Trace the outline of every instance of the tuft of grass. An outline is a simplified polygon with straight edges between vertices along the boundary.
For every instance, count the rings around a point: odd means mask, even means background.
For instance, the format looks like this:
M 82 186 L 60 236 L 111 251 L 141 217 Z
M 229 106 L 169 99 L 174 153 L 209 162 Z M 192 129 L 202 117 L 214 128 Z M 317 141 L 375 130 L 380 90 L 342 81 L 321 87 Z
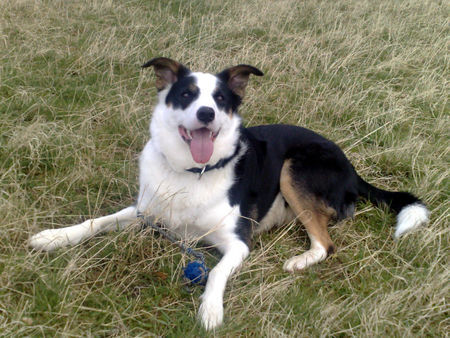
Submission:
M 311 1 L 151 1 L 88 1 L 4 0 L 0 2 L 0 256 L 0 332 L 6 336 L 62 335 L 67 336 L 207 336 L 195 318 L 201 289 L 188 294 L 181 284 L 180 272 L 187 259 L 174 246 L 147 232 L 110 233 L 69 249 L 41 255 L 25 246 L 30 235 L 44 229 L 72 225 L 84 218 L 107 214 L 133 202 L 137 192 L 137 156 L 148 138 L 148 122 L 156 100 L 152 72 L 142 72 L 138 66 L 153 56 L 169 56 L 197 70 L 216 72 L 238 63 L 252 64 L 265 71 L 265 77 L 252 80 L 241 112 L 247 125 L 270 123 L 290 123 L 308 127 L 339 143 L 364 179 L 384 189 L 408 190 L 420 196 L 432 211 L 431 225 L 399 241 L 392 241 L 393 215 L 361 202 L 355 217 L 329 229 L 339 251 L 324 262 L 294 276 L 281 271 L 284 260 L 308 248 L 307 235 L 294 223 L 255 237 L 251 256 L 228 284 L 225 299 L 225 324 L 211 336 L 448 336 L 449 185 L 448 24 L 448 3 L 437 1 Z M 205 249 L 211 267 L 220 257 Z

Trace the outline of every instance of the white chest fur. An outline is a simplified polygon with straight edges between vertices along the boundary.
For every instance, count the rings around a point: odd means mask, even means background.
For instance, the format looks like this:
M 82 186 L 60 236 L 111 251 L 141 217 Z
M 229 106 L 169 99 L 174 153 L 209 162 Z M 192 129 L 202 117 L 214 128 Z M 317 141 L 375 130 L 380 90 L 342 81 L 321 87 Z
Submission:
M 228 192 L 233 183 L 234 177 L 233 166 L 231 165 L 219 170 L 210 170 L 199 179 L 199 175 L 189 172 L 177 172 L 172 169 L 161 153 L 156 150 L 151 140 L 146 144 L 140 159 L 140 189 L 137 207 L 141 211 L 162 220 L 165 225 L 185 238 L 215 237 L 224 231 L 232 231 L 240 214 L 238 206 L 232 207 L 228 201 Z

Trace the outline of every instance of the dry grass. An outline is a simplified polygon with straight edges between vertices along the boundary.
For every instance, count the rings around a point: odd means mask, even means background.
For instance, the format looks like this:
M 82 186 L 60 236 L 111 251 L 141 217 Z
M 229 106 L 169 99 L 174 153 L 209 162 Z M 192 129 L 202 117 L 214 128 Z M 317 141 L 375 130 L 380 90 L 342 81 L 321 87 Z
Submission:
M 306 126 L 324 134 L 342 146 L 362 176 L 380 187 L 409 190 L 421 196 L 433 213 L 430 226 L 395 243 L 391 237 L 394 217 L 365 203 L 359 206 L 357 216 L 330 229 L 339 251 L 328 260 L 294 277 L 281 271 L 284 260 L 308 247 L 306 236 L 294 224 L 255 238 L 253 254 L 229 284 L 225 300 L 225 325 L 215 333 L 220 336 L 378 336 L 448 336 L 449 254 L 448 215 L 449 168 L 448 43 L 448 3 L 436 1 L 235 1 L 75 1 L 3 0 L 0 4 L 0 258 L 0 332 L 7 336 L 118 336 L 196 336 L 205 334 L 195 319 L 200 289 L 190 295 L 180 287 L 179 271 L 186 260 L 175 247 L 146 233 L 115 233 L 99 237 L 74 248 L 41 255 L 26 247 L 27 238 L 41 229 L 77 223 L 81 217 L 104 215 L 131 203 L 136 195 L 137 155 L 148 138 L 148 123 L 155 96 L 151 72 L 141 72 L 138 66 L 151 57 L 161 55 L 180 60 L 196 70 L 215 71 L 237 63 L 250 63 L 265 71 L 266 77 L 253 80 L 241 111 L 248 125 L 279 122 Z M 211 266 L 219 258 L 212 251 L 208 260 Z

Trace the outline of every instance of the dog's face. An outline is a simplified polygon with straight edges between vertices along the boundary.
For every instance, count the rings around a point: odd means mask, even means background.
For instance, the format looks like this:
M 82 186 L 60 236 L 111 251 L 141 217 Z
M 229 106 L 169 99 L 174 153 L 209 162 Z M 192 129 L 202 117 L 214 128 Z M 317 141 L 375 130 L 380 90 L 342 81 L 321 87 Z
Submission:
M 233 146 L 239 137 L 240 118 L 236 112 L 242 100 L 250 74 L 261 76 L 262 72 L 252 66 L 240 65 L 226 69 L 215 75 L 204 73 L 192 72 L 186 67 L 175 61 L 165 58 L 157 58 L 149 61 L 143 67 L 154 66 L 156 77 L 156 86 L 159 92 L 159 101 L 153 116 L 151 130 L 152 135 L 160 149 L 174 169 L 184 169 L 192 167 L 201 167 L 207 164 L 213 165 L 222 158 L 230 156 L 234 150 Z

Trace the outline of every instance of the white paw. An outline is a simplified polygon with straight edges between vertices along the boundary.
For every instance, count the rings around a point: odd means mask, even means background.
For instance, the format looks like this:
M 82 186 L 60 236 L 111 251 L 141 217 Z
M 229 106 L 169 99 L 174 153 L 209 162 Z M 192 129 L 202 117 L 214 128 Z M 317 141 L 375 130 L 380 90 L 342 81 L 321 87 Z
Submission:
M 211 297 L 207 298 L 202 296 L 203 300 L 202 301 L 199 309 L 198 316 L 202 324 L 207 330 L 211 330 L 217 327 L 222 324 L 223 320 L 223 304 L 222 300 L 218 297 Z
M 304 269 L 309 266 L 313 265 L 323 260 L 327 257 L 327 253 L 325 249 L 321 247 L 317 247 L 307 251 L 299 256 L 295 256 L 286 261 L 283 267 L 284 270 L 288 272 L 293 272 Z
M 34 248 L 38 250 L 50 251 L 60 247 L 66 246 L 70 244 L 70 240 L 69 240 L 67 232 L 63 229 L 49 229 L 38 233 L 30 238 L 28 244 Z

